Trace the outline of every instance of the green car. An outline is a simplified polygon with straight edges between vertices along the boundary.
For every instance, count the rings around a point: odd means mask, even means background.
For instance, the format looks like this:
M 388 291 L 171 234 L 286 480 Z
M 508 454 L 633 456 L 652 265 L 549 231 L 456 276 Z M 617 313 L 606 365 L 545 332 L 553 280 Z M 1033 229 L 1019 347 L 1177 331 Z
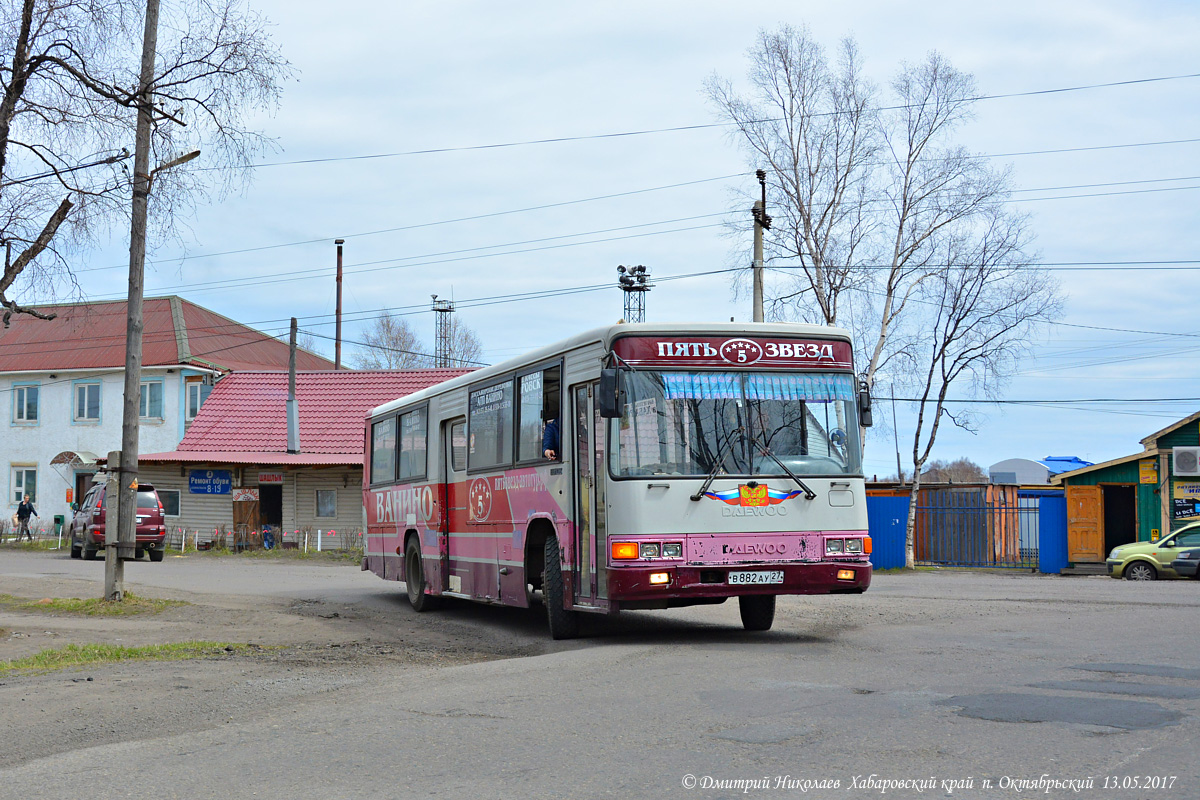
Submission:
M 1185 527 L 1155 542 L 1141 542 L 1122 545 L 1113 549 L 1106 561 L 1108 572 L 1111 577 L 1132 580 L 1155 580 L 1159 578 L 1170 578 L 1183 577 L 1174 570 L 1171 562 L 1178 558 L 1181 549 L 1200 546 L 1200 522 Z

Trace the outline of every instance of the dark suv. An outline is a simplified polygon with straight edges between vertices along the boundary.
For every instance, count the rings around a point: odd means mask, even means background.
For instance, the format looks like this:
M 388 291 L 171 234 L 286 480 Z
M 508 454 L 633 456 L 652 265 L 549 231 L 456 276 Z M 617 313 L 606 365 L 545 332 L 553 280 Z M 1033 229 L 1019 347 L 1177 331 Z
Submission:
M 105 504 L 106 484 L 92 486 L 75 513 L 71 525 L 71 557 L 93 560 L 105 546 L 106 524 L 106 511 Z M 155 487 L 145 483 L 138 483 L 137 495 L 136 557 L 141 558 L 144 552 L 148 552 L 151 561 L 163 561 L 166 534 L 164 509 Z

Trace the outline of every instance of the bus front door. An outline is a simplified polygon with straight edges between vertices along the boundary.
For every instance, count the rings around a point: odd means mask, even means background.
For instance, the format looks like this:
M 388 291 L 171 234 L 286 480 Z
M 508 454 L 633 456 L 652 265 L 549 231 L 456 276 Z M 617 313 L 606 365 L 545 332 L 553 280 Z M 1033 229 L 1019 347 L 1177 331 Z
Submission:
M 575 448 L 573 455 L 575 537 L 573 543 L 573 570 L 574 596 L 577 603 L 589 604 L 606 595 L 605 587 L 599 582 L 597 564 L 606 547 L 604 441 L 604 422 L 594 401 L 597 383 L 573 386 L 572 419 Z

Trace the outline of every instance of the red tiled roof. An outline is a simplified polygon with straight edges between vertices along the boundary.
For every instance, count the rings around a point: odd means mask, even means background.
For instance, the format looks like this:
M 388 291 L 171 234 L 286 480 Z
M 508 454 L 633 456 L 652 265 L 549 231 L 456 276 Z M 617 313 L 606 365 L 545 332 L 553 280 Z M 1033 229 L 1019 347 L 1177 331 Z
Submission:
M 286 402 L 288 394 L 287 372 L 235 372 L 218 381 L 175 452 L 141 455 L 140 461 L 299 464 L 362 464 L 365 416 L 374 407 L 471 371 L 460 369 L 429 369 L 401 371 L 342 371 L 298 372 L 296 380 L 300 435 L 300 454 L 287 454 Z
M 143 303 L 143 366 L 193 364 L 216 367 L 224 370 L 287 369 L 289 349 L 286 343 L 178 297 L 148 298 Z M 127 317 L 127 301 L 43 306 L 37 310 L 58 315 L 51 322 L 14 314 L 9 329 L 0 329 L 0 372 L 19 371 L 120 368 L 124 366 Z M 312 353 L 297 351 L 297 369 L 318 370 L 333 368 L 332 362 Z

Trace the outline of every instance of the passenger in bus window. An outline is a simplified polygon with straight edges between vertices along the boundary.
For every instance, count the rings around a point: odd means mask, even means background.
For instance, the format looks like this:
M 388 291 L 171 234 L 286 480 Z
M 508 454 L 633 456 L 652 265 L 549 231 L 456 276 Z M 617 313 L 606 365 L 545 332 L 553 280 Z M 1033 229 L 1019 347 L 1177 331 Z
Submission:
M 557 460 L 560 449 L 560 426 L 557 417 L 547 419 L 543 433 L 543 440 L 542 444 L 544 457 L 551 460 Z

